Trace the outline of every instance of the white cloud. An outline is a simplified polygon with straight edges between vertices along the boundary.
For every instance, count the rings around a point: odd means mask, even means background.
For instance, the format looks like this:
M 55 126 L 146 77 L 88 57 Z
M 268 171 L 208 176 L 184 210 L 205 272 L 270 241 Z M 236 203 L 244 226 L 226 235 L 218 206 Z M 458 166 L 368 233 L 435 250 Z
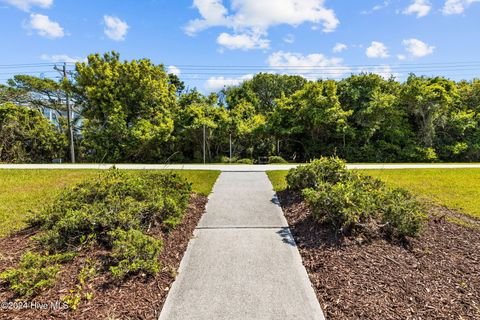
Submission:
M 260 34 L 252 34 L 254 35 L 243 34 L 231 35 L 227 33 L 221 33 L 217 39 L 217 43 L 224 47 L 232 50 L 235 49 L 249 50 L 254 49 L 268 49 L 270 41 L 266 39 L 262 38 Z
M 372 41 L 370 47 L 367 48 L 365 54 L 366 52 L 367 57 L 372 58 L 385 58 L 389 57 L 388 50 L 386 46 L 381 42 L 376 41 Z
M 392 76 L 397 79 L 402 75 L 398 73 L 393 71 L 391 66 L 387 65 L 380 65 L 382 66 L 377 66 L 370 68 L 363 68 L 359 70 L 359 73 L 371 73 L 376 74 L 384 78 L 384 79 L 388 79 L 392 77 Z
M 414 58 L 418 58 L 423 57 L 429 55 L 433 53 L 435 48 L 434 46 L 431 46 L 417 39 L 412 38 L 412 39 L 403 40 L 402 43 L 409 55 Z
M 16 7 L 24 11 L 29 11 L 31 7 L 37 6 L 43 8 L 48 8 L 53 4 L 53 0 L 4 0 L 2 1 L 6 3 Z
M 175 76 L 179 76 L 181 74 L 181 70 L 177 67 L 172 65 L 167 67 L 167 73 L 177 75 Z
M 60 54 L 52 55 L 42 54 L 41 57 L 42 60 L 50 61 L 55 63 L 62 62 L 72 63 L 81 62 L 86 62 L 87 60 L 86 58 L 76 57 L 72 57 L 68 55 L 64 54 Z
M 233 30 L 235 34 L 242 34 L 266 36 L 270 27 L 284 24 L 292 26 L 296 26 L 306 23 L 311 23 L 315 26 L 321 25 L 324 32 L 331 32 L 336 29 L 339 23 L 334 11 L 325 7 L 324 0 L 278 0 L 274 1 L 268 0 L 231 0 L 229 9 L 225 7 L 222 0 L 193 0 L 193 6 L 199 10 L 201 18 L 189 21 L 185 28 L 187 34 L 192 35 L 211 27 L 225 27 Z
M 226 87 L 239 85 L 241 83 L 254 77 L 253 76 L 252 74 L 248 74 L 237 78 L 227 78 L 222 76 L 216 77 L 211 77 L 207 80 L 205 84 L 205 88 L 209 91 L 218 91 Z
M 337 43 L 333 48 L 332 51 L 335 53 L 339 53 L 349 48 L 348 47 L 346 44 L 341 43 Z
M 294 43 L 295 41 L 295 36 L 292 34 L 287 34 L 283 39 L 284 42 L 290 44 Z
M 374 6 L 371 10 L 365 10 L 360 13 L 362 14 L 372 14 L 372 13 L 386 8 L 390 5 L 390 1 L 388 0 L 387 0 L 382 3 Z
M 285 73 L 296 74 L 302 75 L 309 79 L 328 78 L 338 78 L 350 72 L 350 68 L 343 65 L 343 59 L 334 57 L 329 58 L 322 54 L 317 53 L 306 55 L 304 55 L 297 53 L 278 51 L 270 55 L 267 60 L 268 65 L 275 71 L 279 71 L 280 70 Z
M 129 25 L 124 21 L 123 21 L 117 17 L 114 16 L 104 15 L 104 21 L 105 25 L 104 32 L 109 38 L 115 41 L 121 41 L 125 40 L 129 27 Z
M 228 20 L 227 17 L 228 11 L 223 5 L 222 0 L 194 0 L 193 6 L 197 8 L 202 18 L 189 21 L 189 22 L 185 28 L 186 34 L 192 35 L 198 32 L 213 26 L 220 26 L 228 24 Z
M 402 54 L 398 54 L 397 57 L 398 59 L 402 61 L 407 59 L 406 55 Z
M 62 38 L 65 34 L 64 30 L 58 22 L 51 21 L 49 17 L 45 15 L 32 13 L 30 15 L 30 19 L 29 23 L 27 27 L 34 30 L 41 36 L 53 39 L 56 38 Z
M 432 8 L 431 3 L 427 0 L 413 0 L 411 4 L 402 12 L 407 15 L 416 14 L 418 19 L 425 16 L 428 15 Z
M 444 15 L 449 15 L 462 14 L 466 9 L 468 7 L 472 4 L 476 2 L 480 2 L 480 0 L 446 0 L 446 1 L 442 10 L 442 11 Z

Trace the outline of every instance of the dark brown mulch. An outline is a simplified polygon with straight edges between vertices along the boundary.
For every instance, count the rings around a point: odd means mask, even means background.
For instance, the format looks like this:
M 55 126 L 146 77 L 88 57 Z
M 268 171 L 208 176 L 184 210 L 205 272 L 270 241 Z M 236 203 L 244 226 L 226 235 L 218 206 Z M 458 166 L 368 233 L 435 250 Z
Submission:
M 157 319 L 172 283 L 175 279 L 178 268 L 189 241 L 198 222 L 205 210 L 207 197 L 193 194 L 183 222 L 172 231 L 166 234 L 159 229 L 151 232 L 155 237 L 163 239 L 164 247 L 160 258 L 163 268 L 161 272 L 153 277 L 138 275 L 119 283 L 114 282 L 109 276 L 101 275 L 93 279 L 88 285 L 87 291 L 93 293 L 93 297 L 90 301 L 83 300 L 76 311 L 47 308 L 50 310 L 40 310 L 33 308 L 27 308 L 20 310 L 0 310 L 0 319 L 142 319 Z M 62 296 L 68 295 L 70 290 L 77 284 L 79 271 L 85 263 L 86 258 L 94 258 L 101 259 L 105 253 L 98 249 L 94 249 L 88 256 L 84 254 L 76 257 L 72 262 L 65 265 L 55 286 L 28 300 L 38 303 L 49 303 L 59 301 Z M 35 232 L 27 230 L 0 240 L 0 272 L 17 264 L 22 253 L 28 248 L 32 247 L 29 237 Z M 13 301 L 17 298 L 11 291 L 4 287 L 0 287 L 0 302 Z
M 305 266 L 327 319 L 480 319 L 480 229 L 468 228 L 448 222 L 444 219 L 430 219 L 422 235 L 415 239 L 409 239 L 408 244 L 393 243 L 380 238 L 360 245 L 355 239 L 346 239 L 338 236 L 327 227 L 314 222 L 300 196 L 289 191 L 283 191 L 279 196 L 285 214 L 300 251 Z

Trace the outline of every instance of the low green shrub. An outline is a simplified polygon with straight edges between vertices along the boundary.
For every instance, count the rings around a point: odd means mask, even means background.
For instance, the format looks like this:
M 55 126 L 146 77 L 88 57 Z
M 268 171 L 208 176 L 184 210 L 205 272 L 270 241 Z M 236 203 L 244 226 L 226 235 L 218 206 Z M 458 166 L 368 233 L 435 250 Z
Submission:
M 155 225 L 161 224 L 171 229 L 180 223 L 188 203 L 191 187 L 187 181 L 179 176 L 171 173 L 132 175 L 116 170 L 111 170 L 96 179 L 88 180 L 62 193 L 51 206 L 46 208 L 42 213 L 30 221 L 31 224 L 39 226 L 43 232 L 36 238 L 43 246 L 53 251 L 65 249 L 75 250 L 84 245 L 87 240 L 94 240 L 101 244 L 112 246 L 108 233 L 119 228 L 126 230 L 132 229 L 145 230 Z
M 319 182 L 315 189 L 309 188 L 303 190 L 302 192 L 308 205 L 311 209 L 312 214 L 317 221 L 329 224 L 339 229 L 344 233 L 351 233 L 353 230 L 368 233 L 374 228 L 374 221 L 378 221 L 381 214 L 380 205 L 382 184 L 372 179 L 366 179 L 357 175 L 353 175 L 337 183 Z
M 282 163 L 287 163 L 289 162 L 282 157 L 280 156 L 271 156 L 268 158 L 268 162 L 271 164 Z
M 353 172 L 347 171 L 343 161 L 336 158 L 322 158 L 290 171 L 287 177 L 288 187 L 294 190 L 301 190 L 306 202 L 310 209 L 313 217 L 318 221 L 332 226 L 345 234 L 362 234 L 368 237 L 384 232 L 396 237 L 415 236 L 420 232 L 425 218 L 420 204 L 416 198 L 406 191 L 401 189 L 390 189 L 380 180 Z
M 289 189 L 300 191 L 306 188 L 316 188 L 319 182 L 335 183 L 343 179 L 348 176 L 348 170 L 347 172 L 345 161 L 335 157 L 321 157 L 320 159 L 314 160 L 309 163 L 290 170 L 286 178 Z
M 244 158 L 242 159 L 240 159 L 236 161 L 236 163 L 241 164 L 253 164 L 253 160 L 252 159 Z
M 232 158 L 225 156 L 221 156 L 220 158 L 220 162 L 223 163 L 236 163 L 238 159 L 239 158 L 233 157 Z
M 382 221 L 385 225 L 385 229 L 393 236 L 416 236 L 421 230 L 426 216 L 423 212 L 423 207 L 412 194 L 405 190 L 396 188 L 389 190 L 385 193 L 382 203 L 382 212 L 383 214 Z
M 19 296 L 29 297 L 37 294 L 44 289 L 54 284 L 61 267 L 61 264 L 73 259 L 75 255 L 74 253 L 69 253 L 50 255 L 42 255 L 37 253 L 27 252 L 22 257 L 18 268 L 9 269 L 0 274 L 0 279 L 6 282 L 12 290 L 14 290 Z
M 91 291 L 91 285 L 88 283 L 97 275 L 97 269 L 96 262 L 91 259 L 86 259 L 84 265 L 80 270 L 75 288 L 70 290 L 68 295 L 62 297 L 61 300 L 66 303 L 71 310 L 76 310 L 81 302 L 84 300 L 90 300 L 93 298 L 93 294 Z
M 163 242 L 134 229 L 126 231 L 121 229 L 118 229 L 109 233 L 112 238 L 116 240 L 113 241 L 113 248 L 111 256 L 114 261 L 114 265 L 109 268 L 113 276 L 120 278 L 130 273 L 135 273 L 140 271 L 145 272 L 150 274 L 154 274 L 158 272 L 160 268 L 158 257 L 161 251 Z
M 0 277 L 14 290 L 20 295 L 27 296 L 32 295 L 45 286 L 52 285 L 61 267 L 60 263 L 73 255 L 67 252 L 76 252 L 89 249 L 94 245 L 109 251 L 109 259 L 105 259 L 108 268 L 114 277 L 122 277 L 130 273 L 143 272 L 150 274 L 157 273 L 160 267 L 158 259 L 163 243 L 146 234 L 151 228 L 156 227 L 168 230 L 176 226 L 181 222 L 190 198 L 191 186 L 185 178 L 173 173 L 142 173 L 133 175 L 113 169 L 103 173 L 97 178 L 86 181 L 66 190 L 58 196 L 52 205 L 48 206 L 38 215 L 29 221 L 30 225 L 39 228 L 39 232 L 34 238 L 38 245 L 48 252 L 43 256 L 33 253 L 25 254 L 18 268 L 5 271 Z M 83 298 L 89 298 L 82 293 L 86 279 L 80 281 L 79 287 L 64 299 L 74 309 Z

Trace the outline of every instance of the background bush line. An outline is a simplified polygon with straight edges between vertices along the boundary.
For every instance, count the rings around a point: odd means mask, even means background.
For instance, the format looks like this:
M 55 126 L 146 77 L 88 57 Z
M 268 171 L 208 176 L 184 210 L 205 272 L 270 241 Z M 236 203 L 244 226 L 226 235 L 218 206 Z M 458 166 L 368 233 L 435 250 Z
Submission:
M 65 112 L 65 95 L 69 92 L 76 114 L 74 121 L 75 141 L 79 161 L 92 162 L 162 162 L 168 160 L 174 162 L 198 162 L 202 160 L 203 136 L 204 129 L 206 134 L 206 157 L 208 162 L 222 162 L 229 154 L 231 137 L 232 143 L 233 159 L 257 159 L 261 156 L 280 156 L 289 161 L 301 162 L 321 156 L 337 155 L 351 162 L 399 162 L 480 161 L 480 80 L 455 82 L 441 77 L 422 77 L 411 74 L 404 83 L 371 74 L 354 75 L 342 80 L 326 80 L 310 81 L 298 76 L 261 73 L 240 84 L 206 96 L 195 90 L 187 90 L 181 80 L 173 74 L 167 74 L 163 65 L 155 65 L 147 59 L 121 61 L 118 53 L 89 55 L 87 62 L 77 63 L 73 80 L 60 82 L 23 75 L 16 76 L 0 88 L 0 156 L 2 162 L 48 162 L 55 157 L 68 158 L 65 120 L 60 117 L 56 128 L 50 128 L 33 113 L 29 122 L 23 120 L 28 112 L 18 106 L 44 111 L 47 107 L 60 114 Z

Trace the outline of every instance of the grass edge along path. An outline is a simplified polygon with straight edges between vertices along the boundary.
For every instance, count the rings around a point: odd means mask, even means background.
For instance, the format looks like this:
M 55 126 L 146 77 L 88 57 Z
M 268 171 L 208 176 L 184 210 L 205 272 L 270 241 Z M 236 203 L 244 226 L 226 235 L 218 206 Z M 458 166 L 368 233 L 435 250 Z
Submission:
M 389 170 L 357 170 L 360 172 L 378 178 L 382 180 L 391 186 L 404 188 L 419 196 L 422 200 L 453 209 L 467 216 L 480 219 L 480 169 L 391 169 Z M 275 191 L 283 191 L 287 186 L 285 178 L 289 171 L 269 171 L 267 174 L 272 183 Z
M 0 170 L 0 237 L 6 236 L 12 232 L 25 227 L 25 220 L 33 211 L 41 209 L 44 205 L 49 203 L 64 188 L 96 176 L 104 170 L 64 170 L 60 169 L 56 170 L 50 170 L 38 169 L 38 170 L 8 169 Z M 167 172 L 174 172 L 183 176 L 192 183 L 192 191 L 207 197 L 210 193 L 221 171 L 195 170 L 161 170 Z M 131 173 L 134 174 L 144 171 L 132 170 Z

